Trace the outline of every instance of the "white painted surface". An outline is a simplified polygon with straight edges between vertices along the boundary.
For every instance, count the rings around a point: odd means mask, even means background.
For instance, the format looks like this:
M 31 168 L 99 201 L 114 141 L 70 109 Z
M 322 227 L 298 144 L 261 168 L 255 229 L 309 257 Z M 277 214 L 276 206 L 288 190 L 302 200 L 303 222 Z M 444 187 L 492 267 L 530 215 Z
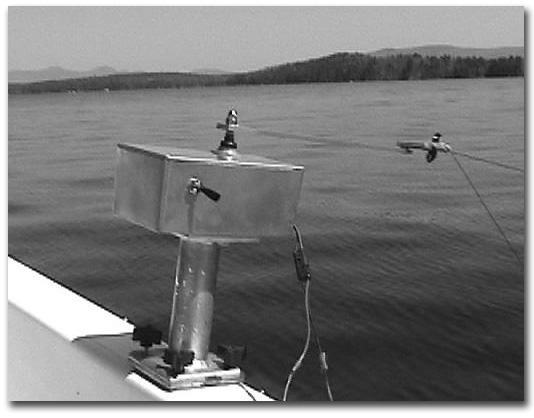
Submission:
M 8 301 L 21 309 L 70 341 L 82 336 L 116 334 L 133 332 L 133 325 L 49 279 L 19 262 L 8 257 Z
M 142 389 L 125 383 L 125 376 L 99 362 L 84 350 L 77 349 L 73 344 L 62 336 L 53 332 L 45 325 L 10 303 L 8 307 L 7 382 L 7 400 L 12 401 L 152 401 L 154 397 Z
M 8 401 L 215 401 L 257 401 L 274 400 L 248 386 L 235 384 L 167 392 L 134 373 L 126 360 L 132 347 L 131 334 L 133 325 L 56 283 L 37 272 L 8 257 Z

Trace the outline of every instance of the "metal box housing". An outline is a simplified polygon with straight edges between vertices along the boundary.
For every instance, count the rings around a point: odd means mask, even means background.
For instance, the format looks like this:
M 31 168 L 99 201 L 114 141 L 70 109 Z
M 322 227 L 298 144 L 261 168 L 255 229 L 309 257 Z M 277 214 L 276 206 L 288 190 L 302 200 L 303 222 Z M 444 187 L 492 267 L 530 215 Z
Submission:
M 220 160 L 214 153 L 168 147 L 141 145 L 119 144 L 115 188 L 114 214 L 154 231 L 193 238 L 208 238 L 216 240 L 228 241 L 286 234 L 295 215 L 303 177 L 303 167 L 287 164 L 256 156 L 240 155 L 238 159 L 230 161 Z M 187 191 L 191 178 L 198 178 L 203 184 L 221 195 L 219 201 L 213 201 L 203 194 L 193 195 Z

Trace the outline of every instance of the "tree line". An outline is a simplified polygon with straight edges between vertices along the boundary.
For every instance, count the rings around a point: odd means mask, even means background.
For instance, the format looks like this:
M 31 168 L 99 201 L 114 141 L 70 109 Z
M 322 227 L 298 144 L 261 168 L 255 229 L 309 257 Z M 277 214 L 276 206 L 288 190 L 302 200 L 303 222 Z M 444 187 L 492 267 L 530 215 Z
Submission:
M 524 59 L 520 56 L 515 56 L 487 59 L 481 57 L 423 56 L 418 54 L 404 55 L 403 54 L 380 57 L 357 53 L 338 53 L 325 57 L 280 65 L 250 72 L 215 75 L 188 73 L 130 73 L 62 80 L 57 80 L 18 84 L 9 84 L 8 89 L 9 94 L 104 90 L 122 90 L 235 85 L 280 84 L 392 80 L 419 80 L 445 78 L 520 77 L 524 77 Z
M 377 57 L 361 54 L 339 53 L 322 58 L 300 62 L 292 63 L 248 73 L 235 75 L 231 81 L 241 84 L 273 84 L 296 83 L 365 81 L 376 80 L 418 80 L 442 78 L 512 77 L 523 76 L 524 70 L 523 58 L 519 56 L 494 59 L 486 59 L 479 57 L 452 57 L 446 54 L 440 57 L 430 56 L 424 57 L 418 54 Z

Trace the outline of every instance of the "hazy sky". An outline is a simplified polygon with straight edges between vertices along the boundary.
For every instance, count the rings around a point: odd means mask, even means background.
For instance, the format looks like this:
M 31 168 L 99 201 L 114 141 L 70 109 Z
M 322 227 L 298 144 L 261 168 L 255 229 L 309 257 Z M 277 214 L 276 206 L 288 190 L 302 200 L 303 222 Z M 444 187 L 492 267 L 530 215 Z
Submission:
M 368 52 L 383 48 L 441 44 L 472 47 L 523 46 L 525 11 L 521 7 L 322 7 L 43 7 L 16 7 L 8 8 L 8 69 L 39 69 L 55 65 L 74 70 L 84 70 L 107 64 L 118 70 L 139 71 L 183 71 L 212 68 L 234 71 L 250 70 L 286 62 L 317 57 L 337 52 Z

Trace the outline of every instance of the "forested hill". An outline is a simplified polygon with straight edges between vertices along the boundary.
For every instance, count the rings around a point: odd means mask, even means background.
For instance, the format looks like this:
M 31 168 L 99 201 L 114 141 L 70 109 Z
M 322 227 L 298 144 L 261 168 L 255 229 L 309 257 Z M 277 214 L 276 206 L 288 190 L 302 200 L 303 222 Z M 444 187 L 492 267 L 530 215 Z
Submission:
M 236 84 L 272 84 L 322 82 L 339 82 L 381 80 L 414 80 L 444 78 L 465 78 L 523 76 L 524 68 L 523 58 L 519 56 L 494 59 L 486 59 L 479 57 L 453 57 L 445 55 L 439 57 L 431 56 L 422 56 L 418 54 L 404 55 L 400 54 L 383 57 L 377 57 L 369 55 L 356 53 L 338 53 L 329 56 L 311 60 L 286 64 L 248 73 L 234 75 L 230 80 Z
M 325 57 L 280 65 L 245 73 L 216 74 L 174 73 L 130 73 L 19 84 L 9 84 L 9 94 L 102 90 L 125 90 L 155 88 L 176 88 L 202 86 L 240 85 L 245 84 L 275 84 L 385 80 L 418 80 L 442 78 L 524 77 L 524 60 L 522 56 L 512 56 L 488 59 L 480 57 L 424 56 L 417 53 L 380 56 L 357 53 L 337 53 Z

